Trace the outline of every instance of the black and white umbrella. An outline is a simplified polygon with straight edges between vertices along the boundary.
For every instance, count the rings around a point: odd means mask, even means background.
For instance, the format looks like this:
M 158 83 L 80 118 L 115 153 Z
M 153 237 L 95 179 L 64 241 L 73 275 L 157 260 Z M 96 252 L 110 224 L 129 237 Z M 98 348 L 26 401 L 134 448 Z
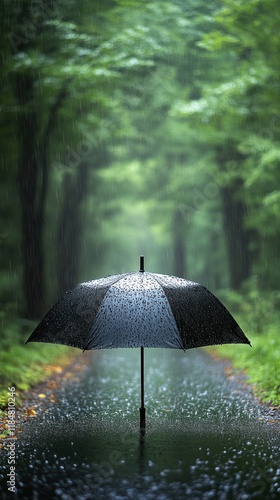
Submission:
M 43 342 L 68 345 L 85 350 L 112 348 L 141 347 L 141 393 L 140 426 L 145 427 L 144 388 L 144 347 L 176 348 L 184 350 L 208 345 L 240 343 L 251 344 L 233 317 L 221 302 L 205 287 L 197 283 L 176 277 L 148 272 L 144 271 L 144 257 L 140 256 L 140 271 L 111 276 L 82 283 L 66 293 L 50 310 L 32 333 L 27 342 Z

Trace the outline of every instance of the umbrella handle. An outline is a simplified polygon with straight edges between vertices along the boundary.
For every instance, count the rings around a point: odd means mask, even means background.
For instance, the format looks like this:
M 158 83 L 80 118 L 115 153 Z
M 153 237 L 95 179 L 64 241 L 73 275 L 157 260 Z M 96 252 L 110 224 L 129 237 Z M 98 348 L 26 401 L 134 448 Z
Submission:
M 141 398 L 140 417 L 140 427 L 141 429 L 145 428 L 145 416 L 144 397 L 144 347 L 141 347 Z
M 144 257 L 142 254 L 140 257 L 140 272 L 144 272 Z

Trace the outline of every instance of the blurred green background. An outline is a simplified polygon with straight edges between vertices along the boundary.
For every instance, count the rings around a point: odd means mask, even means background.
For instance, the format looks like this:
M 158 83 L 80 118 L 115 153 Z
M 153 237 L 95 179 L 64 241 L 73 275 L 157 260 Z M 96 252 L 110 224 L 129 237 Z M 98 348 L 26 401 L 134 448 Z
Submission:
M 140 254 L 145 254 L 145 270 L 176 275 L 205 284 L 236 313 L 247 333 L 264 334 L 269 323 L 275 325 L 274 334 L 278 333 L 280 224 L 280 130 L 279 89 L 280 15 L 277 0 L 214 0 L 210 2 L 203 0 L 69 0 L 28 0 L 15 1 L 1 0 L 1 92 L 0 97 L 1 123 L 0 296 L 2 311 L 3 338 L 10 322 L 21 325 L 23 336 L 62 294 L 77 283 L 106 275 L 138 270 Z

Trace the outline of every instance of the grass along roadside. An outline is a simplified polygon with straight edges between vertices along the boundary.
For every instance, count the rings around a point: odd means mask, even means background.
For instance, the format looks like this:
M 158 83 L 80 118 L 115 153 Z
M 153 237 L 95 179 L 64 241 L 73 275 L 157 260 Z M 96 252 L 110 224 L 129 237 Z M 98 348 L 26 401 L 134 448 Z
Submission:
M 210 353 L 229 360 L 234 368 L 242 371 L 246 373 L 248 383 L 251 384 L 255 395 L 260 398 L 262 402 L 268 403 L 276 406 L 280 406 L 280 333 L 277 324 L 268 325 L 266 332 L 257 334 L 251 333 L 247 335 L 250 340 L 252 345 L 252 349 L 247 345 L 238 344 L 233 346 L 228 345 L 216 346 L 208 350 Z
M 66 346 L 42 343 L 32 343 L 25 345 L 25 342 L 36 325 L 34 322 L 17 319 L 10 320 L 2 314 L 1 321 L 0 356 L 0 415 L 7 406 L 8 392 L 8 387 L 15 387 L 17 394 L 17 404 L 19 407 L 22 403 L 22 392 L 29 389 L 45 379 L 54 372 L 61 369 L 69 364 L 74 357 L 81 353 L 79 350 Z

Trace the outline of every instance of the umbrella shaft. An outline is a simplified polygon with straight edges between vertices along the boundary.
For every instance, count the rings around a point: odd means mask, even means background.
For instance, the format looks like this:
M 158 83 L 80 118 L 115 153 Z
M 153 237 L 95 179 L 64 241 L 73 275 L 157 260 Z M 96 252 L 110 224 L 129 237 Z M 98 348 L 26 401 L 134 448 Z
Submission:
M 141 347 L 141 408 L 144 408 L 144 349 L 145 348 Z
M 144 397 L 144 349 L 145 348 L 141 347 L 141 398 L 140 417 L 140 427 L 141 429 L 145 429 L 145 416 Z

